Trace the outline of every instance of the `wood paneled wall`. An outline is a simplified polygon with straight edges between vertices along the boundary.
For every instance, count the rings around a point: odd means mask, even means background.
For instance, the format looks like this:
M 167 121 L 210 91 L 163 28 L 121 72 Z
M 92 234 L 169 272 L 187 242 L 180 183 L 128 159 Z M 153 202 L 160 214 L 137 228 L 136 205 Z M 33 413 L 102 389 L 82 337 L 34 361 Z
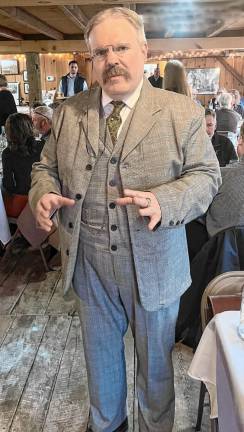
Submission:
M 182 62 L 186 68 L 220 68 L 220 78 L 219 87 L 228 90 L 235 89 L 239 90 L 240 94 L 244 96 L 244 86 L 228 71 L 226 69 L 218 60 L 218 58 L 212 57 L 206 58 L 200 58 L 182 59 Z M 234 57 L 225 58 L 228 64 L 232 67 L 244 78 L 244 56 Z M 197 98 L 206 106 L 208 101 L 211 99 L 212 95 L 199 95 Z
M 91 84 L 91 64 L 87 59 L 83 53 L 70 53 L 56 54 L 50 53 L 48 54 L 40 54 L 41 75 L 42 89 L 46 91 L 56 89 L 59 83 L 60 77 L 68 72 L 68 62 L 73 58 L 78 61 L 79 68 L 79 72 L 86 78 L 89 85 Z M 220 87 L 224 87 L 228 90 L 234 89 L 238 89 L 243 96 L 244 94 L 244 87 L 218 60 L 218 58 L 210 57 L 208 58 L 189 58 L 181 60 L 186 68 L 220 68 Z M 24 100 L 28 100 L 28 95 L 24 93 L 24 87 L 23 72 L 26 68 L 25 56 L 23 55 L 1 55 L 0 59 L 10 59 L 17 58 L 19 63 L 19 75 L 8 75 L 7 78 L 9 82 L 20 82 L 20 95 Z M 225 58 L 225 59 L 243 78 L 244 76 L 244 57 L 242 56 Z M 205 106 L 212 95 L 199 95 L 198 97 Z M 47 76 L 54 76 L 54 81 L 47 81 Z M 164 66 L 164 62 L 160 63 Z M 155 59 L 153 62 L 156 63 Z

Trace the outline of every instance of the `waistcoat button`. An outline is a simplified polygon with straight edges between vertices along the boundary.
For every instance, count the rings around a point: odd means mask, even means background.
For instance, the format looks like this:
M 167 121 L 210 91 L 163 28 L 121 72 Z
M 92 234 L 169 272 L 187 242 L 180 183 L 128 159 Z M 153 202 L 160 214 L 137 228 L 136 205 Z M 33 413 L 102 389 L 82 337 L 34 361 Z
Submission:
M 112 231 L 116 231 L 118 227 L 116 226 L 118 225 L 111 225 L 111 229 Z

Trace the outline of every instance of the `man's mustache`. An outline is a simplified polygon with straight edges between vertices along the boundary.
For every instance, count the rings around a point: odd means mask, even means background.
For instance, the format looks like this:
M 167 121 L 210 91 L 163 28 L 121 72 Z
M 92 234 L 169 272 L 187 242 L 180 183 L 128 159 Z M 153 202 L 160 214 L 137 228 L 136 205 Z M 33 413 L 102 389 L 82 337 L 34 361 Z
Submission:
M 105 69 L 103 73 L 103 83 L 106 84 L 108 80 L 112 77 L 119 76 L 124 76 L 127 81 L 130 77 L 130 75 L 127 70 L 124 69 L 119 66 L 114 65 L 116 66 L 111 66 Z

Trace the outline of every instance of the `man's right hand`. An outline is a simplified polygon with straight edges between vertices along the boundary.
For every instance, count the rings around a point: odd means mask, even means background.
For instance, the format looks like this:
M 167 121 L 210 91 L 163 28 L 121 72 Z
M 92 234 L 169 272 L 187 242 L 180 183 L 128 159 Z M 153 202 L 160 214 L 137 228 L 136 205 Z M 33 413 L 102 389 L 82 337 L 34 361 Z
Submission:
M 50 232 L 52 228 L 53 224 L 52 220 L 50 218 L 56 210 L 64 206 L 72 206 L 75 204 L 75 200 L 71 199 L 52 193 L 45 193 L 38 202 L 36 207 L 35 214 L 36 219 L 39 226 L 45 231 Z

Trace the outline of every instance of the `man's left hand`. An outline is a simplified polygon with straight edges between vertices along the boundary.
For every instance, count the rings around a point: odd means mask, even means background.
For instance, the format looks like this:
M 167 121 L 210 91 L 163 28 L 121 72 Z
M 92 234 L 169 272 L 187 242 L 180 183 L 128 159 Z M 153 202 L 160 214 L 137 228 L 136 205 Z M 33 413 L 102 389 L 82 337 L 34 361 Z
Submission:
M 150 221 L 148 225 L 148 230 L 152 231 L 161 219 L 162 213 L 161 215 L 161 210 L 157 199 L 153 193 L 149 192 L 135 191 L 136 190 L 124 189 L 124 197 L 116 199 L 116 204 L 123 206 L 128 205 L 136 205 L 139 209 L 139 214 L 144 217 L 149 217 Z

